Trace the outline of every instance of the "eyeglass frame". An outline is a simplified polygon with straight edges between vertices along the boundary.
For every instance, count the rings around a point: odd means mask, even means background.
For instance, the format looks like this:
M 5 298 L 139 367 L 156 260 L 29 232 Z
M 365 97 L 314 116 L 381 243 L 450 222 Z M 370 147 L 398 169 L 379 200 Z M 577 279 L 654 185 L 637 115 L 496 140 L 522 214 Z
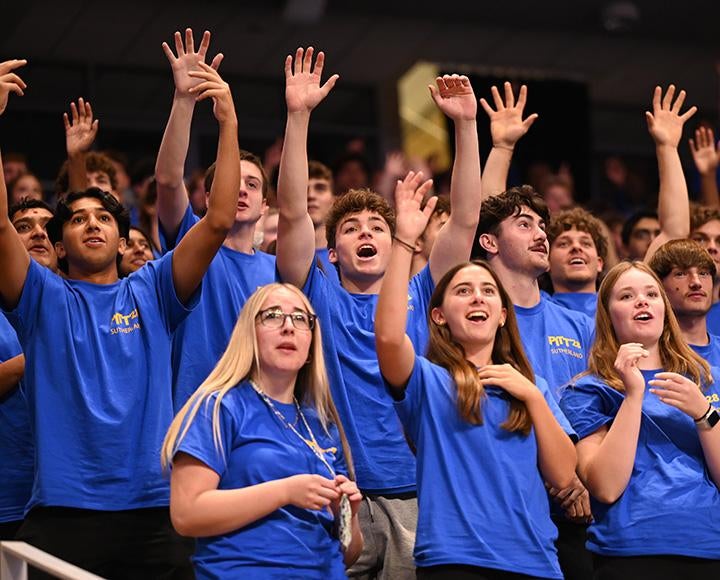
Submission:
M 291 325 L 295 330 L 306 331 L 311 331 L 314 329 L 317 315 L 311 313 L 304 310 L 296 310 L 291 313 L 286 313 L 276 306 L 264 309 L 258 312 L 255 318 L 262 325 L 268 328 L 275 329 L 279 329 L 284 328 L 287 318 L 290 318 Z M 267 324 L 266 319 L 262 316 L 268 312 L 279 312 L 283 317 L 282 322 L 276 327 Z M 308 328 L 299 328 L 296 324 L 295 320 L 292 316 L 298 314 L 302 314 L 308 317 Z

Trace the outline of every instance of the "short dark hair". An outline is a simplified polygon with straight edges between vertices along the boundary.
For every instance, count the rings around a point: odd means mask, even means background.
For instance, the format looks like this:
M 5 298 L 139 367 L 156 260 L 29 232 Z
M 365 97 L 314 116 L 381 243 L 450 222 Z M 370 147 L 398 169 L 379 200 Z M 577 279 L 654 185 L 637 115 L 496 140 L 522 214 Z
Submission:
M 318 179 L 325 180 L 331 183 L 333 182 L 333 176 L 332 172 L 329 167 L 322 163 L 314 160 L 310 160 L 308 164 L 308 175 L 309 179 Z
M 578 231 L 584 232 L 590 235 L 594 243 L 598 256 L 605 262 L 607 259 L 608 241 L 603 233 L 602 222 L 585 209 L 577 207 L 572 209 L 561 211 L 551 217 L 551 221 L 547 228 L 548 239 L 551 247 L 557 237 L 563 233 L 574 228 Z
M 547 224 L 550 218 L 545 200 L 529 185 L 515 186 L 500 194 L 483 201 L 478 225 L 471 255 L 475 257 L 487 258 L 487 253 L 479 242 L 479 237 L 486 233 L 498 236 L 500 224 L 509 217 L 519 215 L 524 206 L 535 212 Z
M 648 264 L 662 281 L 675 268 L 685 269 L 694 267 L 707 269 L 715 278 L 717 270 L 713 260 L 709 253 L 697 242 L 689 239 L 675 239 L 667 242 L 660 247 L 651 258 Z
M 98 188 L 93 187 L 81 192 L 73 192 L 58 201 L 53 218 L 47 222 L 48 236 L 53 245 L 62 241 L 62 233 L 63 227 L 72 217 L 73 213 L 71 204 L 80 199 L 89 198 L 98 199 L 104 209 L 108 211 L 115 218 L 118 228 L 119 236 L 127 240 L 129 236 L 130 220 L 128 212 L 113 195 Z M 58 266 L 63 272 L 68 273 L 68 264 L 65 258 L 58 258 Z M 118 267 L 122 257 L 118 253 L 117 259 Z
M 326 235 L 329 248 L 335 248 L 336 240 L 336 229 L 346 216 L 366 211 L 376 213 L 386 221 L 393 235 L 395 230 L 395 215 L 393 210 L 385 199 L 378 194 L 366 189 L 350 190 L 345 194 L 337 198 L 330 209 L 326 221 Z
M 116 191 L 118 184 L 116 170 L 110 158 L 104 154 L 96 152 L 90 152 L 86 154 L 85 165 L 86 172 L 103 172 L 108 175 L 112 189 Z M 68 192 L 69 186 L 68 161 L 66 160 L 61 167 L 55 182 L 55 191 L 60 197 Z
M 18 202 L 10 206 L 8 210 L 8 215 L 11 223 L 16 213 L 26 211 L 30 209 L 45 209 L 54 215 L 54 212 L 50 206 L 44 201 L 25 197 Z
M 631 214 L 625 222 L 621 231 L 621 237 L 623 244 L 627 246 L 629 243 L 632 232 L 635 227 L 640 220 L 645 218 L 658 219 L 658 215 L 655 211 L 644 209 Z
M 690 222 L 690 228 L 691 232 L 701 227 L 707 223 L 714 220 L 720 221 L 720 210 L 714 207 L 703 206 L 699 205 L 691 205 Z
M 260 158 L 256 155 L 250 152 L 241 149 L 240 154 L 240 161 L 247 161 L 255 165 L 260 171 L 262 178 L 262 195 L 265 200 L 267 198 L 269 186 L 268 178 Z M 205 192 L 210 192 L 211 190 L 215 175 L 216 163 L 214 163 L 205 171 L 204 182 Z

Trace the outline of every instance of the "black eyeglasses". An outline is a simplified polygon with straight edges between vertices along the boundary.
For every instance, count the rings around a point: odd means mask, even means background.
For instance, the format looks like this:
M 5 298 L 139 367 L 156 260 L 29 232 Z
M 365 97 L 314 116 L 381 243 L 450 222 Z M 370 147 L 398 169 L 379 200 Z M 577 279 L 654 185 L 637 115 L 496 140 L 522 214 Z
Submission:
M 285 313 L 281 310 L 277 308 L 269 308 L 258 313 L 257 318 L 263 326 L 274 329 L 280 329 L 285 323 L 286 318 L 289 318 L 294 328 L 298 330 L 312 330 L 315 324 L 316 316 L 304 311 L 297 311 L 290 313 Z

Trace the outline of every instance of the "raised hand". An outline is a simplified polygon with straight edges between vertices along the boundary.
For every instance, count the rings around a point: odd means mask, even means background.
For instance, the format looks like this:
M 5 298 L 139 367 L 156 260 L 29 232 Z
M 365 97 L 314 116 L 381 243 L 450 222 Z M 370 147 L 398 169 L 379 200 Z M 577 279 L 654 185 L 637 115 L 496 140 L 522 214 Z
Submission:
M 24 59 L 14 59 L 0 63 L 0 115 L 2 115 L 7 105 L 9 96 L 11 92 L 20 96 L 24 96 L 24 90 L 26 86 L 25 82 L 13 71 L 18 68 L 23 66 L 28 62 Z
M 641 358 L 645 358 L 649 356 L 649 352 L 639 343 L 627 343 L 620 346 L 614 363 L 614 367 L 623 381 L 625 388 L 626 398 L 636 397 L 641 400 L 644 396 L 645 386 L 645 381 L 637 365 Z
M 199 83 L 189 89 L 189 93 L 196 96 L 196 101 L 201 101 L 211 97 L 213 101 L 213 114 L 220 123 L 236 120 L 236 115 L 232 96 L 229 85 L 221 78 L 217 70 L 211 66 L 199 61 L 198 66 L 199 70 L 192 70 L 187 73 L 190 77 L 199 81 Z
M 706 127 L 699 127 L 695 132 L 695 139 L 689 139 L 690 148 L 694 162 L 699 173 L 703 175 L 709 174 L 714 176 L 720 161 L 720 142 L 716 146 L 713 129 Z
M 396 225 L 396 237 L 412 246 L 425 229 L 437 203 L 437 197 L 431 197 L 423 208 L 422 203 L 425 196 L 432 186 L 432 179 L 423 181 L 423 173 L 410 171 L 403 180 L 398 180 L 395 191 Z
M 699 386 L 689 379 L 677 373 L 671 372 L 661 372 L 656 374 L 654 378 L 647 383 L 652 387 L 649 391 L 658 396 L 663 403 L 670 405 L 679 409 L 694 420 L 699 418 L 708 410 L 708 403 Z
M 289 477 L 284 480 L 286 485 L 286 500 L 288 504 L 305 509 L 319 510 L 331 505 L 331 502 L 339 500 L 340 494 L 335 481 L 318 475 L 306 474 L 302 474 Z
M 297 113 L 310 113 L 327 95 L 331 91 L 340 76 L 334 73 L 321 87 L 320 83 L 325 57 L 323 51 L 319 52 L 313 68 L 312 60 L 314 48 L 309 46 L 306 51 L 300 47 L 295 51 L 294 64 L 292 55 L 286 56 L 285 67 L 286 89 L 285 93 L 288 114 Z
M 480 98 L 480 104 L 488 115 L 491 122 L 490 128 L 493 146 L 500 148 L 513 149 L 518 140 L 525 135 L 537 118 L 538 114 L 531 114 L 524 121 L 522 117 L 527 99 L 527 86 L 522 84 L 516 103 L 510 82 L 504 82 L 505 101 L 504 103 L 496 86 L 490 87 L 496 109 L 492 108 L 484 98 Z
M 99 121 L 93 118 L 92 106 L 81 97 L 78 100 L 77 106 L 74 101 L 70 103 L 71 113 L 71 119 L 66 112 L 63 115 L 66 139 L 66 146 L 68 157 L 89 151 L 97 135 Z
M 171 66 L 177 95 L 191 97 L 190 89 L 200 82 L 187 73 L 198 69 L 198 64 L 205 61 L 211 38 L 210 31 L 204 31 L 198 51 L 195 51 L 193 33 L 188 27 L 185 31 L 185 43 L 180 32 L 176 31 L 174 37 L 176 55 L 165 41 L 162 45 L 163 50 Z M 223 58 L 223 53 L 218 53 L 213 59 L 210 66 L 214 69 L 218 69 Z
M 653 112 L 645 112 L 649 132 L 658 146 L 665 145 L 676 148 L 680 141 L 684 124 L 689 119 L 696 113 L 698 107 L 694 106 L 681 115 L 680 111 L 686 97 L 685 91 L 681 90 L 673 104 L 673 99 L 675 95 L 675 86 L 670 84 L 663 98 L 661 86 L 656 86 L 653 97 Z
M 428 85 L 432 97 L 438 107 L 442 112 L 455 121 L 462 120 L 475 120 L 477 113 L 477 101 L 468 77 L 455 74 L 435 78 L 437 86 Z
M 493 386 L 501 388 L 509 394 L 520 401 L 524 402 L 534 396 L 542 396 L 542 394 L 535 384 L 529 380 L 510 364 L 490 364 L 482 367 L 478 372 L 478 376 L 481 382 L 484 386 Z

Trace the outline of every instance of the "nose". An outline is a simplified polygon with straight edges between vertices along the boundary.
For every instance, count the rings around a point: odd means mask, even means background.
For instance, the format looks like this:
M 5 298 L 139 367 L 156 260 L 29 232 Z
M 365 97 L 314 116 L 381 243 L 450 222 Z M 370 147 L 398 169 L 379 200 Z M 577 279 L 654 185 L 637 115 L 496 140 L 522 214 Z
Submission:
M 95 215 L 91 214 L 90 214 L 86 222 L 86 228 L 89 229 L 100 229 L 99 226 L 99 222 Z
M 291 320 L 290 316 L 285 316 L 281 328 L 281 333 L 284 334 L 293 334 L 294 332 L 294 327 L 291 321 Z
M 43 239 L 47 238 L 47 234 L 45 230 L 40 224 L 36 224 L 33 228 L 32 232 L 31 233 L 31 239 Z
M 696 289 L 701 288 L 702 284 L 701 283 L 700 277 L 698 273 L 691 273 L 689 276 L 689 287 L 693 289 Z

